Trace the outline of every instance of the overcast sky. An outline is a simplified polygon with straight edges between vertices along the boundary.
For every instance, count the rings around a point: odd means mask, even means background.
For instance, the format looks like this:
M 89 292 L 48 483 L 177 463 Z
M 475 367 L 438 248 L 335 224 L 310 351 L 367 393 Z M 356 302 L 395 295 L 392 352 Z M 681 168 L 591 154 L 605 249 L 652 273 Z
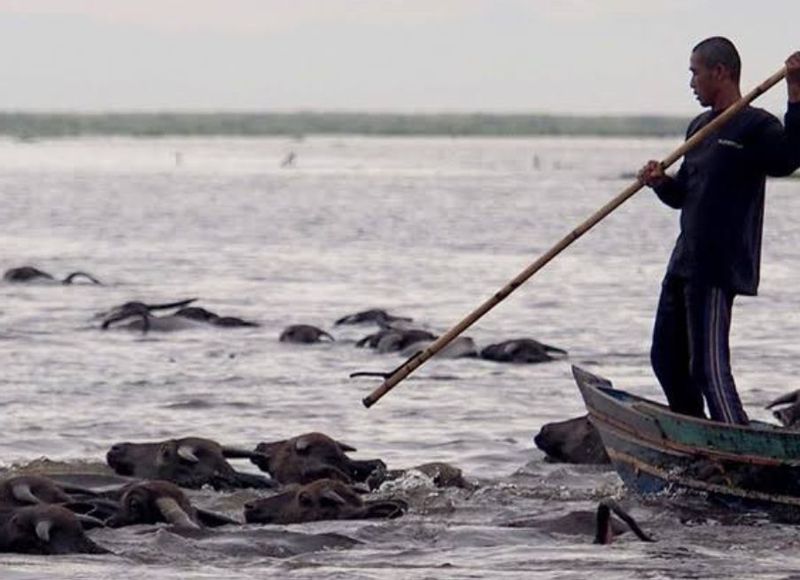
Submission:
M 461 111 L 582 113 L 595 114 L 640 113 L 693 114 L 698 106 L 688 88 L 688 55 L 695 43 L 711 35 L 726 35 L 737 44 L 743 59 L 744 92 L 777 70 L 791 51 L 800 49 L 800 0 L 341 0 L 0 0 L 0 110 L 354 110 L 419 112 Z M 761 106 L 782 114 L 785 101 L 784 85 L 760 100 Z

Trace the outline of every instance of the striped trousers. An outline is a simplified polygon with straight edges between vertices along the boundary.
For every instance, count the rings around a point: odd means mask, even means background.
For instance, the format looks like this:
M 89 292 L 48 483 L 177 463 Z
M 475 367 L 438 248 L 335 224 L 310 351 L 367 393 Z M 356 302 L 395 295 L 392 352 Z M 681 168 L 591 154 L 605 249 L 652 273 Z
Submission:
M 734 294 L 719 288 L 694 283 L 690 280 L 668 274 L 664 280 L 655 320 L 651 353 L 652 366 L 673 411 L 699 417 L 705 417 L 703 401 L 704 397 L 712 420 L 734 424 L 747 424 L 749 421 L 741 403 L 730 368 L 729 335 Z

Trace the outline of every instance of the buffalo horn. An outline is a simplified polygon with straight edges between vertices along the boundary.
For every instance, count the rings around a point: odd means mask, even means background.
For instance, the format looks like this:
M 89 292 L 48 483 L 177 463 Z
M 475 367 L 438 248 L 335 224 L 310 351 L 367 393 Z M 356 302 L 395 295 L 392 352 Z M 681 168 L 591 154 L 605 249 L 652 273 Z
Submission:
M 54 522 L 50 519 L 46 519 L 37 523 L 35 527 L 36 534 L 43 542 L 48 543 L 50 542 L 50 532 L 54 524 Z
M 175 499 L 170 497 L 162 497 L 155 500 L 156 505 L 166 521 L 171 524 L 186 529 L 200 529 L 200 526 L 190 518 L 188 514 L 184 511 Z
M 12 495 L 16 500 L 24 503 L 35 504 L 43 503 L 33 494 L 29 485 L 20 483 L 12 486 Z

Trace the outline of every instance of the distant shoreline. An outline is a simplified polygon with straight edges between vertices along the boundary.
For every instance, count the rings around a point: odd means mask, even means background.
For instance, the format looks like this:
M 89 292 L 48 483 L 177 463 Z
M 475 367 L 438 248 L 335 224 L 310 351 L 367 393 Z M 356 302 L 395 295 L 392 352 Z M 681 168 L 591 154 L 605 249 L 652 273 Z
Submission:
M 469 113 L 417 114 L 317 112 L 271 113 L 90 113 L 0 112 L 0 135 L 23 140 L 29 139 L 86 136 L 168 137 L 173 136 L 275 136 L 302 137 L 312 135 L 421 136 L 529 137 L 533 136 L 657 137 L 683 136 L 689 119 L 681 117 L 649 115 L 611 116 Z

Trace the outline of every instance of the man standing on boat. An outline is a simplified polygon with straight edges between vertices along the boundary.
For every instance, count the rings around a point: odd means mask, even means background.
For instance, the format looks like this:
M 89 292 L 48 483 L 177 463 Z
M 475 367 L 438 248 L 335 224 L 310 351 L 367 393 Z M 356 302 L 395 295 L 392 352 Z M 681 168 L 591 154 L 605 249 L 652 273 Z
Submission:
M 655 319 L 651 357 L 653 368 L 673 411 L 704 418 L 703 395 L 712 420 L 736 424 L 748 424 L 748 418 L 740 401 L 730 367 L 728 342 L 733 301 L 737 294 L 755 295 L 758 289 L 766 176 L 787 176 L 800 167 L 800 51 L 786 59 L 788 102 L 784 128 L 777 118 L 763 110 L 747 106 L 722 128 L 686 155 L 678 172 L 673 176 L 666 175 L 659 161 L 650 161 L 639 171 L 639 179 L 652 188 L 665 204 L 680 211 L 681 230 L 667 268 Z M 723 37 L 712 37 L 701 42 L 692 51 L 690 60 L 691 88 L 702 106 L 712 108 L 694 119 L 688 127 L 687 138 L 712 120 L 740 98 L 740 58 L 734 45 Z

